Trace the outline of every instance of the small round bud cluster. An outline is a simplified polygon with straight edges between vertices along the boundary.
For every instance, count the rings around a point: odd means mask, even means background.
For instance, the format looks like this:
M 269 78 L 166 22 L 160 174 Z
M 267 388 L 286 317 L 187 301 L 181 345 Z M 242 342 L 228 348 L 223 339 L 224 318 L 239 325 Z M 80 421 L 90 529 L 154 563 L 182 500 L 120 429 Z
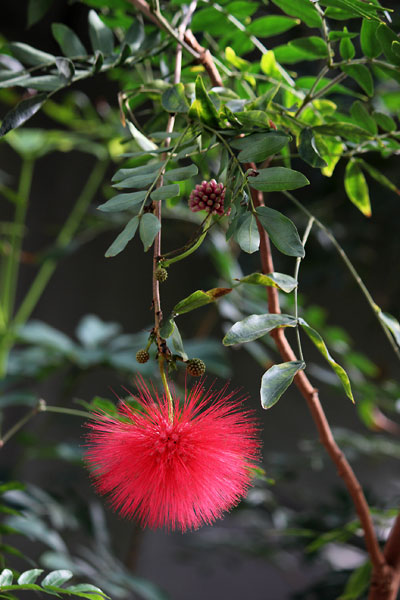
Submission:
M 199 358 L 195 358 L 187 361 L 186 366 L 187 373 L 195 377 L 199 377 L 203 375 L 204 374 L 206 370 L 206 366 L 204 362 L 200 359 Z
M 149 360 L 150 356 L 147 350 L 141 349 L 136 354 L 136 360 L 137 362 L 142 364 L 147 362 Z
M 158 281 L 162 283 L 166 281 L 168 277 L 168 273 L 166 269 L 162 267 L 158 267 L 155 272 L 155 277 L 157 280 Z
M 205 209 L 209 213 L 216 215 L 224 215 L 224 206 L 225 188 L 222 183 L 218 183 L 213 178 L 210 182 L 204 181 L 200 184 L 196 185 L 195 189 L 191 192 L 189 200 L 189 206 L 192 212 L 197 212 Z M 226 212 L 229 214 L 230 210 Z

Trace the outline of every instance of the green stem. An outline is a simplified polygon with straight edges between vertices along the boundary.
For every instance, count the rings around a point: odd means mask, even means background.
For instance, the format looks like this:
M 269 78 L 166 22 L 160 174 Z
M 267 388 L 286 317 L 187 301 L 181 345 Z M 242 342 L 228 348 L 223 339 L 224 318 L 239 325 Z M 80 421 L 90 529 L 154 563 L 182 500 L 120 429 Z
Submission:
M 209 214 L 205 221 L 203 232 L 192 246 L 182 253 L 172 258 L 165 260 L 161 259 L 159 263 L 161 267 L 168 268 L 172 264 L 181 260 L 185 258 L 191 254 L 196 250 L 197 250 L 204 240 L 210 228 L 208 225 L 211 217 Z
M 56 249 L 64 249 L 70 242 L 78 228 L 98 188 L 102 181 L 108 165 L 108 160 L 97 162 L 90 175 L 67 220 L 58 235 L 55 244 Z M 12 323 L 13 328 L 25 323 L 32 313 L 56 267 L 58 261 L 54 258 L 48 258 L 41 267 L 16 314 Z
M 80 417 L 89 418 L 93 419 L 94 415 L 91 413 L 86 411 L 82 411 L 77 409 L 66 408 L 57 406 L 49 406 L 46 404 L 42 410 L 44 412 L 50 412 Z
M 289 192 L 284 191 L 283 194 L 305 214 L 311 219 L 312 217 L 315 223 L 325 234 L 330 240 L 339 254 L 349 271 L 351 275 L 358 285 L 376 317 L 398 359 L 400 360 L 400 350 L 392 336 L 391 332 L 379 317 L 381 310 L 379 306 L 374 301 L 370 293 L 347 255 L 342 247 L 328 228 L 320 221 L 307 209 Z
M 297 284 L 294 293 L 295 308 L 296 328 L 296 334 L 299 353 L 300 360 L 304 363 L 304 359 L 301 342 L 299 326 L 298 321 L 298 286 Z M 314 221 L 314 217 L 310 217 L 306 228 L 303 237 L 302 242 L 303 246 L 305 246 L 313 225 Z M 302 258 L 297 256 L 295 268 L 294 277 L 298 284 L 298 278 L 300 266 Z
M 168 417 L 171 424 L 173 423 L 173 416 L 174 412 L 173 401 L 168 384 L 167 378 L 165 373 L 164 364 L 165 361 L 164 356 L 160 356 L 158 360 L 160 373 L 162 382 L 166 395 L 168 403 Z

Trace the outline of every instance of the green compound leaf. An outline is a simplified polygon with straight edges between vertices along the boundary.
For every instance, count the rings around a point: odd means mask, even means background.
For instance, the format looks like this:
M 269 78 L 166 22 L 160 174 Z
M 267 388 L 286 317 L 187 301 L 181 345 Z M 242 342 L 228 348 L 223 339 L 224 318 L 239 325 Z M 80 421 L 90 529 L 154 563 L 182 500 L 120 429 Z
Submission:
M 137 167 L 129 168 L 123 168 L 118 170 L 113 176 L 111 182 L 119 182 L 129 178 L 138 177 L 144 175 L 154 174 L 164 163 L 163 161 L 159 161 L 153 162 Z
M 363 53 L 369 58 L 375 58 L 382 53 L 382 48 L 376 34 L 379 24 L 380 23 L 369 19 L 363 19 L 361 29 L 360 36 L 361 48 Z
M 274 245 L 285 255 L 304 258 L 305 254 L 304 247 L 301 241 L 296 227 L 293 222 L 280 212 L 268 207 L 258 207 L 256 211 L 259 221 L 268 234 Z
M 358 161 L 351 159 L 346 166 L 344 184 L 347 195 L 351 202 L 367 217 L 371 217 L 371 207 L 368 186 L 359 164 Z
M 140 223 L 139 234 L 144 247 L 144 251 L 147 252 L 152 245 L 156 236 L 160 229 L 161 225 L 159 219 L 152 213 L 146 213 L 140 218 Z
M 395 32 L 390 29 L 386 24 L 382 23 L 378 27 L 376 33 L 377 38 L 380 43 L 384 53 L 388 61 L 393 64 L 400 66 L 400 56 L 394 51 L 392 46 L 393 42 L 398 42 L 399 39 Z
M 88 17 L 89 25 L 89 35 L 93 51 L 94 52 L 99 51 L 106 55 L 112 55 L 114 48 L 113 32 L 103 22 L 94 10 L 90 10 Z
M 187 113 L 189 110 L 189 104 L 185 95 L 185 89 L 183 83 L 178 83 L 173 85 L 169 88 L 162 94 L 161 101 L 163 108 L 167 111 L 173 113 Z
M 342 65 L 341 70 L 357 82 L 357 83 L 365 92 L 368 96 L 372 97 L 374 92 L 374 86 L 372 76 L 369 70 L 365 65 L 359 64 L 353 65 Z
M 178 196 L 180 192 L 180 188 L 178 184 L 170 184 L 172 185 L 163 186 L 159 188 L 154 191 L 150 194 L 151 199 L 156 201 L 169 199 Z
M 252 21 L 247 27 L 247 31 L 258 37 L 263 38 L 274 36 L 287 31 L 300 23 L 300 19 L 291 18 L 279 15 L 269 16 L 261 17 Z
M 262 378 L 260 394 L 261 398 L 261 404 L 264 409 L 268 409 L 278 402 L 278 401 L 282 395 L 292 383 L 295 376 L 299 371 L 305 369 L 305 363 L 301 361 L 291 361 L 272 366 L 263 376 Z
M 306 128 L 301 131 L 299 141 L 298 150 L 301 158 L 313 167 L 322 168 L 327 166 L 327 163 L 322 158 L 316 145 L 313 131 L 309 128 Z
M 0 137 L 4 136 L 8 132 L 18 127 L 27 121 L 40 110 L 47 98 L 47 94 L 41 93 L 43 94 L 38 94 L 22 101 L 5 115 L 0 130 Z
M 105 253 L 105 257 L 111 257 L 115 256 L 124 250 L 129 241 L 133 238 L 139 225 L 139 217 L 135 216 L 129 221 L 123 230 L 114 241 Z
M 195 99 L 189 110 L 189 117 L 193 119 L 197 119 L 213 128 L 217 128 L 219 124 L 218 115 L 217 111 L 212 101 L 207 92 L 202 79 L 200 75 L 198 75 L 195 84 Z
M 147 192 L 145 191 L 140 191 L 138 192 L 126 193 L 115 196 L 106 202 L 98 206 L 97 209 L 103 212 L 112 212 L 117 211 L 128 210 L 141 203 L 145 199 Z
M 366 108 L 365 104 L 357 100 L 352 104 L 350 111 L 351 115 L 353 119 L 358 125 L 366 130 L 374 136 L 377 134 L 377 126 L 375 121 L 369 113 Z
M 236 322 L 227 333 L 223 339 L 223 344 L 227 346 L 242 343 L 251 342 L 265 335 L 277 327 L 296 327 L 296 320 L 293 316 L 285 314 L 268 314 L 258 315 L 254 314 L 247 317 L 241 321 Z
M 239 162 L 261 162 L 266 158 L 280 151 L 290 141 L 290 137 L 283 133 L 277 132 L 269 132 L 265 133 L 258 133 L 250 135 L 242 139 L 241 150 L 238 156 Z
M 253 214 L 247 213 L 244 217 L 234 234 L 234 238 L 244 252 L 251 254 L 257 251 L 259 247 L 260 241 L 260 237 L 257 225 L 257 221 Z
M 43 573 L 43 569 L 32 569 L 22 573 L 18 579 L 18 585 L 29 584 L 34 584 L 39 576 Z
M 250 186 L 257 190 L 265 192 L 283 191 L 297 189 L 306 185 L 310 185 L 308 179 L 301 173 L 297 171 L 283 167 L 270 167 L 270 168 L 258 170 L 257 175 L 249 177 L 249 182 Z
M 172 313 L 176 315 L 181 315 L 208 304 L 231 292 L 232 288 L 214 288 L 207 291 L 197 290 L 176 304 L 172 310 Z
M 191 165 L 184 167 L 169 170 L 165 172 L 164 177 L 165 181 L 179 181 L 186 180 L 198 174 L 198 169 L 196 165 L 192 164 Z
M 292 0 L 272 0 L 275 5 L 279 7 L 282 11 L 291 16 L 301 19 L 308 27 L 315 28 L 320 28 L 322 25 L 322 21 L 316 9 L 310 0 L 296 0 L 295 2 Z
M 340 380 L 348 398 L 354 403 L 354 399 L 349 378 L 346 372 L 331 356 L 320 334 L 306 323 L 302 318 L 299 318 L 299 323 L 317 348 L 327 361 Z
M 71 58 L 74 57 L 86 56 L 87 52 L 85 48 L 76 34 L 70 28 L 65 25 L 61 23 L 53 23 L 51 27 L 53 35 L 61 49 L 64 55 Z
M 296 279 L 288 275 L 276 272 L 268 274 L 253 273 L 244 277 L 240 279 L 240 283 L 244 283 L 256 285 L 268 286 L 275 287 L 287 293 L 291 292 L 297 287 L 297 283 Z

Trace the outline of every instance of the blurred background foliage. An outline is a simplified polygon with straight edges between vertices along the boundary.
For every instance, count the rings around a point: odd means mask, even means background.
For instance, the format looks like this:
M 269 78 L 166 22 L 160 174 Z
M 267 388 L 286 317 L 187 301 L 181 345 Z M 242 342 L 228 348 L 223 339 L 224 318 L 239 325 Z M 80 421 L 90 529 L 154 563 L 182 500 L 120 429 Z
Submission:
M 81 462 L 84 444 L 81 415 L 95 407 L 114 412 L 117 397 L 133 391 L 135 374 L 155 378 L 153 362 L 138 366 L 133 357 L 145 345 L 151 328 L 151 260 L 136 237 L 119 257 L 104 259 L 103 254 L 136 210 L 106 212 L 95 208 L 112 198 L 111 176 L 120 166 L 134 168 L 148 163 L 149 152 L 161 145 L 167 114 L 160 102 L 172 79 L 175 42 L 137 14 L 128 0 L 67 2 L 35 1 L 14 4 L 7 0 L 2 8 L 0 95 L 4 129 L 16 117 L 13 108 L 21 98 L 33 120 L 1 138 L 0 191 L 2 195 L 0 252 L 4 265 L 15 264 L 11 276 L 2 270 L 12 328 L 2 330 L 0 400 L 3 433 L 28 414 L 31 418 L 2 451 L 2 551 L 4 563 L 18 574 L 28 569 L 70 570 L 79 581 L 89 581 L 114 598 L 242 598 L 245 591 L 254 598 L 301 599 L 362 598 L 370 570 L 354 510 L 316 438 L 316 433 L 296 389 L 292 389 L 271 412 L 259 414 L 259 376 L 278 359 L 269 335 L 231 350 L 220 342 L 232 324 L 250 314 L 266 313 L 265 287 L 242 284 L 218 301 L 177 319 L 187 355 L 204 359 L 210 378 L 232 379 L 232 385 L 244 388 L 264 425 L 264 467 L 245 501 L 221 523 L 184 536 L 140 531 L 135 525 L 122 522 L 95 498 Z M 308 2 L 199 1 L 190 28 L 211 51 L 224 78 L 224 88 L 209 93 L 236 113 L 266 109 L 258 100 L 266 94 L 270 116 L 297 141 L 279 159 L 306 174 L 312 185 L 296 192 L 296 197 L 332 231 L 356 266 L 380 308 L 398 317 L 398 180 L 399 46 L 362 30 L 361 12 L 337 7 L 337 2 L 321 2 L 330 28 L 329 40 L 338 63 L 371 54 L 368 67 L 349 76 L 338 66 L 339 79 L 318 104 L 303 108 L 302 123 L 308 127 L 349 123 L 349 130 L 342 139 L 321 129 L 312 155 L 299 148 L 299 135 L 289 109 L 309 92 L 327 57 L 326 43 L 320 35 L 321 17 Z M 333 355 L 349 374 L 356 400 L 355 408 L 346 402 L 337 378 L 312 345 L 304 341 L 308 372 L 319 390 L 338 443 L 356 467 L 371 504 L 380 539 L 386 538 L 399 498 L 399 482 L 392 477 L 400 455 L 399 432 L 400 393 L 395 358 L 373 314 L 323 232 L 313 228 L 300 274 L 300 315 L 321 334 Z M 235 286 L 240 277 L 260 270 L 258 254 L 243 254 L 235 241 L 226 242 L 224 223 L 213 228 L 196 255 L 170 269 L 168 282 L 162 286 L 164 314 L 195 290 Z M 187 208 L 187 198 L 197 178 L 179 181 L 180 199 L 167 199 L 164 210 L 163 243 L 167 250 L 184 245 L 202 221 Z M 196 141 L 182 155 L 184 165 L 195 163 L 201 180 L 223 173 L 221 151 L 211 136 L 203 135 L 203 154 Z M 308 220 L 282 194 L 270 194 L 267 205 L 283 211 L 303 231 Z M 182 74 L 187 98 L 194 94 L 194 83 L 202 68 L 185 53 Z M 169 22 L 176 26 L 186 8 L 177 0 L 161 7 Z M 343 188 L 352 155 L 357 157 L 356 191 Z M 276 271 L 293 274 L 294 259 L 275 252 Z M 379 13 L 395 32 L 399 30 L 399 13 Z M 293 296 L 281 293 L 282 312 L 293 313 Z M 180 367 L 174 376 L 178 390 L 185 385 L 184 370 Z M 345 156 L 337 165 L 323 140 Z M 58 22 L 70 27 L 79 36 L 65 41 L 65 29 Z M 33 51 L 11 43 L 17 40 L 40 50 Z M 330 159 L 327 165 L 313 164 L 317 156 Z M 55 67 L 50 56 L 57 56 L 65 54 Z M 371 198 L 372 219 L 365 219 Z

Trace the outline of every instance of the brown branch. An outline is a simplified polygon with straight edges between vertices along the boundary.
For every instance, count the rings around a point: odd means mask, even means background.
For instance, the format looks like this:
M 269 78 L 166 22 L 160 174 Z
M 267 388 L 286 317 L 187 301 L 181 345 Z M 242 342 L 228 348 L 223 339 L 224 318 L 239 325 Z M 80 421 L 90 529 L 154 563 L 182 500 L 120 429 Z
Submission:
M 318 390 L 314 388 L 305 374 L 302 370 L 296 376 L 294 381 L 306 401 L 319 433 L 320 440 L 337 468 L 338 474 L 343 480 L 351 496 L 364 532 L 366 546 L 377 578 L 381 580 L 383 575 L 387 576 L 387 567 L 385 558 L 378 544 L 368 504 L 361 487 L 350 465 L 334 439 L 331 429 L 319 399 Z M 274 268 L 268 235 L 258 221 L 258 227 L 260 234 L 260 249 L 263 273 L 273 272 Z M 297 359 L 295 354 L 286 338 L 284 328 L 274 329 L 271 334 L 283 361 L 293 361 Z M 267 287 L 268 303 L 270 313 L 280 313 L 278 289 L 271 287 Z M 252 195 L 254 206 L 264 206 L 263 193 L 252 189 Z
M 211 54 L 208 50 L 201 46 L 189 28 L 187 29 L 181 39 L 181 44 L 206 70 L 213 86 L 222 86 L 222 80 L 218 71 L 215 65 Z M 179 39 L 177 33 L 170 27 L 168 22 L 159 13 L 152 11 L 146 0 L 129 0 L 132 5 L 136 7 L 139 11 L 161 29 L 172 35 L 175 39 Z

